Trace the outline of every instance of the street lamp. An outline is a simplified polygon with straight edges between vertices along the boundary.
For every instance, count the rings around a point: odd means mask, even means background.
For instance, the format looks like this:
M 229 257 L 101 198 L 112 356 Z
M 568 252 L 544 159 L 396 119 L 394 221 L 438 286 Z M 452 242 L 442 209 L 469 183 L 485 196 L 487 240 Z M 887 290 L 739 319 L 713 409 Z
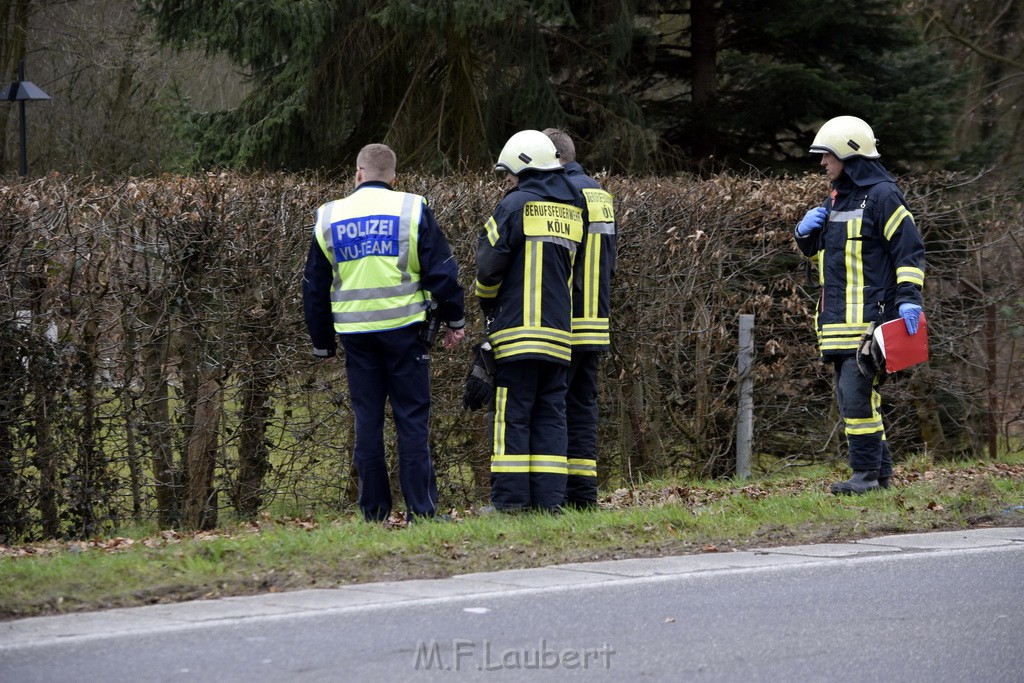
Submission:
M 0 91 L 0 100 L 11 101 L 18 101 L 20 108 L 20 174 L 26 177 L 28 172 L 27 159 L 26 123 L 25 101 L 48 100 L 52 98 L 32 82 L 25 81 L 24 72 L 24 60 L 19 60 L 18 80 Z

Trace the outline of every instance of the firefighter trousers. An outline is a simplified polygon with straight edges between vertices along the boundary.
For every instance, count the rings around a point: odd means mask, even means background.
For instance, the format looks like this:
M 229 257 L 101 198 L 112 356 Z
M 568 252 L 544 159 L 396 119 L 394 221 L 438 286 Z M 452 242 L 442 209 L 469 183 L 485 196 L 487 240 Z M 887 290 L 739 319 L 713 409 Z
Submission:
M 881 396 L 877 390 L 875 379 L 866 377 L 859 371 L 855 356 L 848 356 L 834 361 L 834 379 L 835 395 L 840 415 L 843 420 L 848 444 L 849 464 L 854 471 L 879 470 L 879 478 L 890 477 L 892 473 L 892 461 L 885 435 L 881 410 Z
M 567 468 L 566 450 L 567 446 L 565 403 L 568 367 L 560 363 L 537 360 L 517 360 L 498 363 L 495 375 L 495 404 L 492 428 L 491 503 L 497 510 L 508 511 L 532 509 L 559 511 L 565 499 Z
M 597 476 L 598 382 L 599 352 L 573 350 L 566 397 L 566 412 L 568 443 L 567 450 L 567 462 L 566 505 L 573 507 L 594 507 L 597 503 L 598 480 Z

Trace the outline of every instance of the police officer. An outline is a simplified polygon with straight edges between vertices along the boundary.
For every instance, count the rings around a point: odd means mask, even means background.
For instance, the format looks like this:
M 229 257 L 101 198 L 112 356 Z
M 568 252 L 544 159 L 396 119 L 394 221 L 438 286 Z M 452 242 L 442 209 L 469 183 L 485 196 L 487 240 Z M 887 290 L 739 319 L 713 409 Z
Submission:
M 587 175 L 576 159 L 576 149 L 572 139 L 564 130 L 549 128 L 543 131 L 553 142 L 568 178 L 586 199 L 585 221 L 587 236 L 586 247 L 577 254 L 574 270 L 572 294 L 572 354 L 566 399 L 566 413 L 568 430 L 566 506 L 588 508 L 597 506 L 598 370 L 600 355 L 610 350 L 610 285 L 615 269 L 617 250 L 617 238 L 612 195 L 604 190 L 596 180 Z
M 350 398 L 355 415 L 354 461 L 359 478 L 359 505 L 367 522 L 387 520 L 393 506 L 383 440 L 385 401 L 390 401 L 397 431 L 399 480 L 410 520 L 435 517 L 437 494 L 436 478 L 428 446 L 428 426 L 430 406 L 429 346 L 423 333 L 429 305 L 436 302 L 435 316 L 446 323 L 444 346 L 450 350 L 464 338 L 464 292 L 458 281 L 458 269 L 447 241 L 424 197 L 392 190 L 397 160 L 393 151 L 383 144 L 370 144 L 358 153 L 354 193 L 318 207 L 313 239 L 306 262 L 303 287 L 305 317 L 316 358 L 334 359 L 339 336 L 344 349 Z
M 530 509 L 558 512 L 564 502 L 567 472 L 565 395 L 571 354 L 571 285 L 573 261 L 584 239 L 584 199 L 565 174 L 552 141 L 539 130 L 522 130 L 511 137 L 502 149 L 495 169 L 509 174 L 511 187 L 486 223 L 478 244 L 476 290 L 496 362 L 491 471 L 491 503 L 496 510 L 508 512 Z
M 858 494 L 889 486 L 893 467 L 880 412 L 881 397 L 877 390 L 877 376 L 867 376 L 858 369 L 856 354 L 862 337 L 872 323 L 902 318 L 910 335 L 917 334 L 922 309 L 925 260 L 924 245 L 901 191 L 880 161 L 873 131 L 864 120 L 851 116 L 840 116 L 827 121 L 818 131 L 809 152 L 822 154 L 821 163 L 833 188 L 823 205 L 810 209 L 796 227 L 796 243 L 803 253 L 817 262 L 822 290 L 817 309 L 817 328 L 821 359 L 834 365 L 835 397 L 845 425 L 852 478 L 831 485 L 834 494 Z

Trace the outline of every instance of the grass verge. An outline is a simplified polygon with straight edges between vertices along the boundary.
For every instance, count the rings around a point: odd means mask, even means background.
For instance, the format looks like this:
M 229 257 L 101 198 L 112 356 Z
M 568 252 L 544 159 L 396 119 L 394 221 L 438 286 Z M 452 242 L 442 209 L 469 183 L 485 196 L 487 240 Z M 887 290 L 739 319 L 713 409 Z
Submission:
M 822 468 L 807 476 L 779 477 L 747 483 L 661 481 L 630 489 L 619 489 L 603 497 L 600 510 L 553 515 L 477 516 L 471 510 L 456 514 L 455 523 L 424 523 L 405 528 L 399 519 L 383 525 L 367 524 L 358 519 L 271 519 L 195 534 L 162 531 L 77 542 L 56 542 L 0 548 L 0 619 L 317 587 L 324 588 L 375 581 L 444 577 L 458 574 L 574 562 L 728 551 L 757 547 L 851 540 L 880 534 L 991 526 L 1024 526 L 1024 461 L 972 462 L 933 468 L 908 465 L 896 469 L 895 488 L 855 497 L 834 497 L 827 488 L 839 473 Z

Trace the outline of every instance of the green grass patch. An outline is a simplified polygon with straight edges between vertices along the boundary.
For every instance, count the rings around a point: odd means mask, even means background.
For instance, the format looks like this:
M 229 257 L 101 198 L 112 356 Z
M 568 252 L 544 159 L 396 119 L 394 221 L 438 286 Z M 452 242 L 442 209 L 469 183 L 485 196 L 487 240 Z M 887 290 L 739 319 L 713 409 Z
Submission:
M 442 577 L 466 573 L 543 566 L 559 563 L 673 555 L 855 539 L 891 533 L 999 525 L 1024 527 L 1024 464 L 1014 458 L 994 465 L 983 461 L 897 470 L 896 488 L 859 496 L 838 498 L 827 493 L 829 482 L 846 474 L 828 468 L 748 482 L 660 481 L 607 493 L 596 511 L 569 511 L 557 516 L 538 514 L 477 516 L 471 512 L 457 512 L 455 523 L 367 524 L 355 516 L 296 519 L 275 517 L 196 534 L 183 534 L 140 527 L 122 530 L 122 535 L 83 542 L 54 542 L 0 549 L 0 618 L 320 587 L 332 587 L 375 581 Z

